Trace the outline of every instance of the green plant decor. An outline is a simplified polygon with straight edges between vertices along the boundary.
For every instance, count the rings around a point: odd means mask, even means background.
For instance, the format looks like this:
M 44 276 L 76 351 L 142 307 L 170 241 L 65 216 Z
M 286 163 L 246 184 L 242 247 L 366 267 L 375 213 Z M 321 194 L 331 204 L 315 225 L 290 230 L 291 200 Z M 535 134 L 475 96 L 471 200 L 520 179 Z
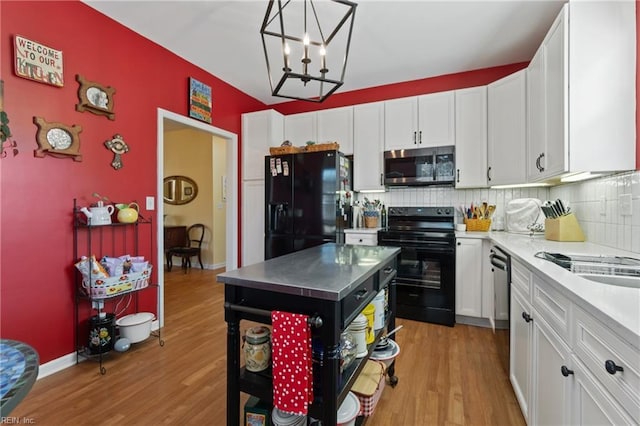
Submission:
M 0 111 L 0 140 L 2 148 L 1 153 L 1 158 L 6 157 L 7 153 L 5 150 L 11 148 L 14 156 L 18 155 L 17 142 L 8 139 L 11 137 L 11 132 L 8 123 L 9 123 L 8 114 L 4 111 Z

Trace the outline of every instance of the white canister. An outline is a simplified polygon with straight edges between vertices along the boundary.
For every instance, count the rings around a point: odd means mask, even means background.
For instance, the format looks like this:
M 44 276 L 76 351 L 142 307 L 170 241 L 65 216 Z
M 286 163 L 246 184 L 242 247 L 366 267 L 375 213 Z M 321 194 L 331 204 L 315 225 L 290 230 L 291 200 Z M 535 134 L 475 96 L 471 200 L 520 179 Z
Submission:
M 299 426 L 306 425 L 307 421 L 307 417 L 304 415 L 298 415 L 285 412 L 279 409 L 274 407 L 272 414 L 272 423 L 276 426 Z
M 374 330 L 379 330 L 384 328 L 385 322 L 385 314 L 386 308 L 385 304 L 386 294 L 385 296 L 386 289 L 382 289 L 375 297 L 372 302 L 375 308 L 374 317 Z
M 366 334 L 368 323 L 368 321 L 365 315 L 361 313 L 357 316 L 347 328 L 347 330 L 352 334 L 355 339 L 357 348 L 357 353 L 356 357 L 361 358 L 367 355 L 368 351 L 367 349 Z

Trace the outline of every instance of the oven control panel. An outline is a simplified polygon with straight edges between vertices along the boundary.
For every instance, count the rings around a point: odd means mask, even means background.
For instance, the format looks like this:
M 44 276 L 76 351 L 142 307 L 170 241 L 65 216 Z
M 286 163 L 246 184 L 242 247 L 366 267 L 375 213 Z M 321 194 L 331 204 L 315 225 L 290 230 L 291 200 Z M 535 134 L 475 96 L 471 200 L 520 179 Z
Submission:
M 389 216 L 402 216 L 429 217 L 454 217 L 454 207 L 390 207 L 388 211 Z

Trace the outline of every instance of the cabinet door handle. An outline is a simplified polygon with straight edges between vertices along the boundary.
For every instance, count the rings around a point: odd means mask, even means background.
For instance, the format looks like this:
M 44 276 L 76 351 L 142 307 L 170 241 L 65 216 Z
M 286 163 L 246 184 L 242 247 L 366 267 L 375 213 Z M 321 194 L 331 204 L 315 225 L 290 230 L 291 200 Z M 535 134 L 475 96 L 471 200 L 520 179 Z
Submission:
M 543 153 L 541 153 L 539 159 L 539 168 L 540 172 L 544 172 L 545 169 L 543 165 L 542 164 L 542 160 L 545 156 L 545 154 Z
M 457 183 L 461 182 L 460 181 L 460 169 L 457 169 Z
M 606 360 L 605 363 L 605 368 L 608 373 L 612 375 L 616 374 L 618 372 L 623 372 L 623 367 L 616 365 L 614 361 L 612 360 Z
M 419 131 L 419 144 L 423 143 L 422 142 L 422 131 Z
M 540 172 L 540 155 L 539 155 L 536 160 L 536 167 Z
M 461 242 L 457 242 L 457 245 L 460 246 L 461 246 Z
M 528 313 L 524 312 L 522 312 L 522 318 L 528 323 L 532 321 L 533 319 Z
M 561 365 L 561 373 L 564 377 L 568 377 L 569 375 L 573 375 L 574 373 L 574 371 L 569 369 L 569 368 L 563 365 L 562 367 Z
M 355 296 L 356 300 L 360 300 L 366 297 L 368 290 L 367 289 L 363 289 L 356 293 Z
M 413 134 L 413 143 L 416 144 L 417 144 L 417 132 L 414 131 Z
M 489 166 L 487 170 L 487 180 L 490 181 L 491 181 L 491 167 Z
M 381 173 L 380 176 L 380 186 L 382 186 L 384 184 L 383 179 L 383 173 Z

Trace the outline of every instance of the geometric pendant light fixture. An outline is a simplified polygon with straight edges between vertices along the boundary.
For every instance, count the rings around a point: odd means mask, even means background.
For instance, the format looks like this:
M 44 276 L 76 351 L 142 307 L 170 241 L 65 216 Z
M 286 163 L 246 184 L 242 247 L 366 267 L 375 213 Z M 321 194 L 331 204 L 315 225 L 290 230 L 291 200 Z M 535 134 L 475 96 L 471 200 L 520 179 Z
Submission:
M 322 102 L 343 85 L 357 3 L 345 0 L 270 0 L 260 32 L 261 34 L 269 79 L 273 96 L 315 102 Z

